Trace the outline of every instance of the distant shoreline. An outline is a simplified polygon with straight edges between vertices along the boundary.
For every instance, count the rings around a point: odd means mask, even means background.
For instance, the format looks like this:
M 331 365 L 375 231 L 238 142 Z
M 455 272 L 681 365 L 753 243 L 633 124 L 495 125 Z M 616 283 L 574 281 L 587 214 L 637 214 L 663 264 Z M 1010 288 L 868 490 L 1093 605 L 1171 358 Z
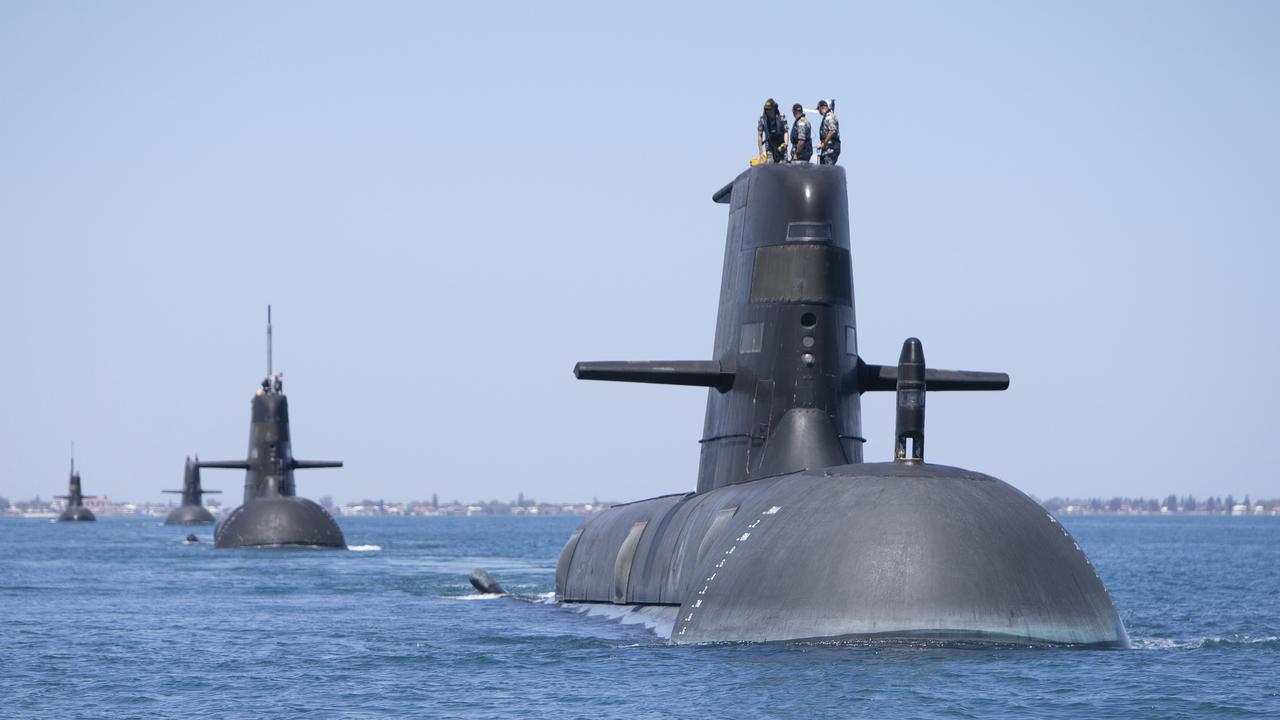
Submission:
M 591 516 L 617 503 L 597 500 L 579 503 L 509 503 L 497 501 L 482 501 L 471 504 L 451 503 L 366 501 L 336 505 L 328 498 L 321 498 L 321 504 L 336 517 L 470 517 L 474 516 L 519 517 Z M 1191 516 L 1247 517 L 1257 516 L 1280 517 L 1280 500 L 1270 499 L 1245 503 L 1228 502 L 1215 498 L 1200 503 L 1189 497 L 1173 506 L 1141 499 L 1131 500 L 1116 498 L 1106 501 L 1097 498 L 1086 500 L 1054 498 L 1037 502 L 1051 514 L 1063 516 L 1139 516 L 1176 517 Z M 99 517 L 165 517 L 176 507 L 177 503 L 134 503 L 114 501 L 104 497 L 84 503 Z M 56 518 L 66 506 L 60 501 L 46 501 L 36 498 L 31 501 L 0 504 L 0 516 L 36 519 Z M 208 508 L 218 517 L 231 507 L 211 503 Z

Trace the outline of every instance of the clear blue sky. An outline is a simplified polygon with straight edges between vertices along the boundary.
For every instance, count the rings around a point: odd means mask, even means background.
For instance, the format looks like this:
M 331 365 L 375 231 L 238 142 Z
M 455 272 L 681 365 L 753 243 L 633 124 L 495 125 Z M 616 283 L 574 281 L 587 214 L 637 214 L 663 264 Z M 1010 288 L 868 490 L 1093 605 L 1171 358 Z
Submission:
M 705 391 L 573 381 L 572 363 L 588 359 L 707 359 L 712 343 L 726 211 L 708 197 L 747 165 L 761 102 L 838 98 L 849 179 L 860 346 L 868 362 L 892 362 L 905 336 L 921 336 L 932 366 L 1009 371 L 1010 392 L 939 396 L 929 404 L 929 460 L 988 471 L 1035 495 L 1280 494 L 1276 461 L 1280 311 L 1280 4 L 1265 2 L 642 4 L 293 3 L 3 3 L 0 11 L 0 494 L 19 499 L 65 491 L 67 443 L 76 439 L 86 492 L 144 501 L 179 483 L 184 455 L 236 459 L 245 455 L 250 397 L 263 372 L 264 305 L 275 305 L 277 366 L 285 372 L 298 457 L 346 460 L 346 469 L 298 474 L 304 496 L 424 498 L 632 499 L 694 487 Z M 868 460 L 892 455 L 891 396 L 863 398 Z M 208 470 L 205 483 L 238 497 L 242 474 Z

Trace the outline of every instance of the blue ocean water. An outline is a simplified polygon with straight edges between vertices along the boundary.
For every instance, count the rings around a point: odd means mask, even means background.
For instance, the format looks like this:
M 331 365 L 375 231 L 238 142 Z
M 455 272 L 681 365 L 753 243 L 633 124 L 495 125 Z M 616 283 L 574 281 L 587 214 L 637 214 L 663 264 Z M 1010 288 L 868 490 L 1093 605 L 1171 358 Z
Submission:
M 1116 601 L 1136 647 L 1128 651 L 803 645 L 670 646 L 654 629 L 605 611 L 589 614 L 550 602 L 555 560 L 577 517 L 341 519 L 352 550 L 214 550 L 209 527 L 196 530 L 203 543 L 185 546 L 186 529 L 161 527 L 155 519 L 104 519 L 92 524 L 56 524 L 42 520 L 0 519 L 0 718 L 523 717 L 589 718 L 930 717 L 1130 718 L 1280 717 L 1280 517 L 1068 517 L 1062 519 L 1091 557 Z M 520 598 L 477 595 L 466 580 L 473 567 L 486 567 Z

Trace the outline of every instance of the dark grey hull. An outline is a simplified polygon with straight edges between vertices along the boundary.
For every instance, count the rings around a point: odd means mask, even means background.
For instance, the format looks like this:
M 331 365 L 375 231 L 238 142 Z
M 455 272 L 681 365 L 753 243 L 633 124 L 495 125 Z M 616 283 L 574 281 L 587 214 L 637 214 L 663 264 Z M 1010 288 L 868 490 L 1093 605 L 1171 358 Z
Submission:
M 566 546 L 557 568 L 557 592 L 562 601 L 680 606 L 670 635 L 673 642 L 883 640 L 1037 644 L 1128 647 L 1128 637 L 1101 579 L 1069 533 L 1034 501 L 999 479 L 937 464 L 849 464 L 729 485 L 705 493 L 662 497 L 612 508 L 587 521 Z
M 96 517 L 89 509 L 82 506 L 73 506 L 65 509 L 58 518 L 58 522 L 89 522 L 96 521 Z
M 216 521 L 211 512 L 205 507 L 198 505 L 185 505 L 177 507 L 169 514 L 164 522 L 165 525 L 184 525 L 211 524 Z
M 254 500 L 236 508 L 216 527 L 214 535 L 215 546 L 219 548 L 297 546 L 346 548 L 344 535 L 332 517 L 319 505 L 307 499 L 295 497 L 271 497 Z

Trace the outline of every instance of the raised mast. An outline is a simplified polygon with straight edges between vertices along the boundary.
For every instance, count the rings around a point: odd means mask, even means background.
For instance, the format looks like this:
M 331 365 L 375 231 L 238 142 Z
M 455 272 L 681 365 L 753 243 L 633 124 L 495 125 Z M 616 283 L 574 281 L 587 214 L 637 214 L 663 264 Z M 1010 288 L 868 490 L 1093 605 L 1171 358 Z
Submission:
M 273 370 L 272 347 L 272 334 L 271 311 L 271 306 L 269 303 L 268 307 L 267 320 L 268 318 L 266 335 L 267 341 L 267 370 L 266 377 L 271 378 Z

